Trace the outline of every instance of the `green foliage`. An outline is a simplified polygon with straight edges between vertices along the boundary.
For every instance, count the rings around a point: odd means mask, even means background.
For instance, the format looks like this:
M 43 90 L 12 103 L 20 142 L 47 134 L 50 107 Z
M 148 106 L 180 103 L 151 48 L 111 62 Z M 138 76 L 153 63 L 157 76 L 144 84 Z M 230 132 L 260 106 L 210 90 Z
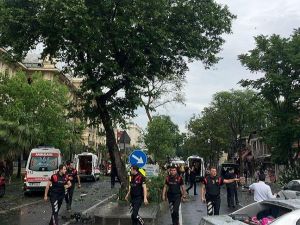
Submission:
M 78 76 L 82 76 L 86 78 L 83 84 L 84 97 L 87 102 L 86 111 L 90 118 L 96 118 L 100 115 L 96 108 L 91 108 L 91 101 L 97 98 L 97 103 L 104 102 L 112 118 L 122 120 L 124 115 L 133 115 L 133 111 L 140 103 L 140 92 L 154 77 L 163 78 L 175 74 L 183 75 L 187 68 L 185 57 L 190 60 L 201 60 L 208 67 L 217 62 L 219 58 L 216 56 L 225 40 L 220 35 L 231 32 L 231 23 L 234 16 L 229 12 L 228 8 L 217 4 L 213 0 L 203 1 L 188 1 L 180 0 L 172 1 L 164 0 L 130 1 L 105 0 L 101 1 L 76 1 L 72 0 L 64 1 L 41 0 L 25 1 L 11 1 L 1 0 L 0 5 L 0 46 L 8 47 L 17 59 L 25 55 L 28 50 L 34 48 L 39 41 L 45 45 L 43 56 L 49 55 L 60 61 L 68 63 L 68 69 Z M 116 94 L 123 89 L 123 96 Z
M 148 123 L 144 137 L 144 141 L 148 149 L 149 153 L 154 155 L 155 160 L 158 161 L 166 159 L 166 156 L 174 156 L 179 144 L 180 136 L 178 126 L 174 124 L 171 120 L 169 116 L 155 116 L 152 121 Z
M 256 93 L 248 90 L 243 91 L 235 90 L 228 92 L 220 92 L 214 95 L 214 97 L 209 107 L 206 107 L 198 117 L 194 116 L 189 122 L 188 127 L 190 134 L 185 142 L 184 148 L 185 148 L 188 155 L 199 154 L 205 158 L 217 161 L 221 151 L 229 152 L 233 153 L 237 151 L 238 147 L 238 137 L 247 136 L 251 131 L 263 129 L 266 125 L 266 106 L 264 102 L 256 97 Z
M 56 0 L 42 0 L 20 1 L 0 0 L 0 46 L 7 48 L 12 55 L 17 59 L 24 57 L 29 50 L 36 47 L 37 43 L 43 43 L 44 47 L 42 57 L 49 56 L 68 65 L 67 70 L 75 76 L 83 77 L 84 81 L 81 86 L 83 107 L 81 109 L 88 118 L 97 124 L 102 123 L 105 129 L 108 149 L 113 162 L 115 162 L 121 179 L 125 185 L 124 165 L 120 159 L 113 128 L 113 122 L 125 123 L 126 119 L 133 116 L 136 108 L 142 104 L 141 99 L 144 90 L 152 80 L 162 80 L 171 74 L 180 76 L 184 76 L 189 61 L 201 60 L 207 68 L 220 60 L 217 56 L 224 42 L 223 33 L 231 33 L 231 24 L 235 16 L 231 14 L 226 6 L 221 6 L 213 0 L 200 1 L 196 0 L 187 1 L 183 0 L 142 0 L 138 1 L 126 0 L 79 1 L 75 0 L 60 1 Z
M 285 185 L 286 184 L 292 180 L 296 179 L 300 177 L 300 165 L 299 163 L 295 165 L 295 166 L 287 168 L 282 172 L 281 173 L 279 177 L 279 181 L 281 185 Z
M 159 177 L 152 177 L 147 179 L 147 186 L 149 194 L 149 202 L 154 202 L 158 203 L 162 201 L 162 190 L 164 185 L 165 179 L 165 177 L 161 175 L 157 176 Z
M 10 134 L 6 139 L 2 139 L 6 146 L 20 151 L 27 150 L 30 148 L 40 144 L 45 144 L 65 149 L 67 142 L 72 137 L 72 124 L 66 119 L 66 105 L 68 101 L 67 94 L 68 92 L 66 87 L 55 80 L 51 81 L 44 80 L 41 74 L 36 74 L 32 75 L 33 82 L 28 84 L 26 75 L 19 71 L 15 76 L 11 77 L 4 75 L 0 75 L 0 116 L 3 123 L 0 123 L 0 127 L 2 134 Z
M 256 80 L 242 80 L 241 83 L 244 86 L 251 87 L 259 91 L 259 93 L 270 105 L 270 118 L 271 124 L 264 132 L 268 144 L 272 146 L 272 156 L 275 161 L 280 164 L 293 164 L 295 153 L 300 150 L 292 147 L 294 142 L 300 139 L 300 126 L 299 122 L 300 108 L 300 57 L 300 30 L 295 30 L 293 34 L 288 38 L 283 38 L 278 35 L 266 36 L 259 36 L 255 38 L 256 43 L 256 47 L 248 53 L 239 56 L 240 62 L 252 72 L 262 72 L 264 76 Z

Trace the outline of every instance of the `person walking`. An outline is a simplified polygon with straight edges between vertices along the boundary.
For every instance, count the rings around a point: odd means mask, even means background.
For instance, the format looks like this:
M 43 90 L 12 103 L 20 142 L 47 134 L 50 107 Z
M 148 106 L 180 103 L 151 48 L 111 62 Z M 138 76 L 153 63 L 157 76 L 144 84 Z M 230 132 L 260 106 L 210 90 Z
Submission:
M 276 197 L 276 195 L 273 195 L 271 189 L 269 185 L 265 184 L 265 175 L 262 173 L 260 173 L 259 176 L 259 181 L 256 183 L 251 184 L 249 187 L 249 191 L 253 191 L 254 193 L 254 201 L 259 202 L 264 200 L 271 199 Z
M 194 187 L 194 195 L 197 195 L 196 186 L 197 186 L 196 183 L 196 175 L 195 166 L 192 166 L 192 169 L 191 167 L 189 175 L 190 181 L 190 185 L 187 189 L 186 191 L 189 195 L 189 190 Z
M 185 172 L 184 176 L 185 180 L 185 184 L 186 186 L 189 182 L 189 168 L 186 164 L 185 168 Z
M 182 178 L 184 176 L 185 170 L 184 165 L 180 165 L 180 170 L 179 168 L 180 172 L 179 174 Z
M 240 180 L 236 178 L 234 179 L 225 179 L 221 177 L 217 176 L 217 172 L 215 167 L 211 167 L 210 170 L 210 175 L 204 178 L 202 187 L 201 196 L 201 200 L 205 203 L 207 204 L 207 214 L 210 215 L 219 215 L 220 205 L 221 201 L 220 196 L 220 187 L 224 184 L 231 183 Z
M 1 176 L 5 177 L 5 166 L 3 161 L 0 161 L 0 178 Z
M 64 198 L 66 193 L 66 190 L 71 187 L 71 183 L 68 179 L 67 175 L 66 174 L 66 166 L 64 165 L 60 165 L 59 167 L 59 171 L 55 174 L 52 175 L 46 186 L 45 192 L 44 195 L 44 200 L 47 201 L 48 197 L 48 193 L 51 185 L 50 196 L 50 201 L 52 209 L 52 214 L 51 219 L 49 225 L 58 225 L 58 214 Z
M 234 189 L 235 191 L 236 182 L 231 182 L 233 183 L 228 183 L 226 184 L 227 194 L 227 203 L 229 208 L 235 208 L 234 202 L 235 196 L 234 192 L 235 193 Z M 235 175 L 233 169 L 229 169 L 227 173 L 226 174 L 225 178 L 228 179 L 234 179 L 235 177 Z
M 234 184 L 235 184 L 234 187 L 234 196 L 235 204 L 238 205 L 239 205 L 238 192 L 239 182 L 235 181 Z M 234 178 L 239 178 L 239 174 L 238 170 L 234 170 Z
M 136 166 L 131 166 L 131 177 L 129 189 L 127 194 L 125 198 L 126 201 L 128 201 L 130 195 L 131 209 L 131 215 L 132 225 L 143 225 L 145 224 L 143 220 L 138 213 L 143 201 L 146 206 L 148 204 L 147 195 L 146 179 L 143 175 L 139 173 L 139 168 Z
M 9 161 L 7 160 L 4 161 L 4 167 L 5 179 L 9 185 L 10 183 L 11 185 L 11 176 L 13 169 L 13 167 Z
M 170 173 L 171 174 L 166 177 L 165 184 L 163 189 L 162 196 L 163 201 L 165 201 L 167 196 L 168 201 L 173 225 L 179 225 L 179 210 L 180 204 L 183 199 L 185 196 L 184 184 L 183 179 L 177 172 L 175 166 L 171 166 L 170 169 Z
M 111 177 L 111 188 L 113 189 L 115 186 L 116 177 L 119 181 L 117 173 L 117 171 L 116 167 L 112 164 L 111 171 L 111 175 L 110 173 Z
M 67 189 L 67 194 L 65 195 L 65 199 L 67 206 L 67 210 L 71 210 L 72 200 L 75 187 L 75 183 L 78 182 L 78 188 L 81 188 L 81 181 L 76 169 L 72 167 L 71 162 L 72 161 L 67 161 L 66 164 L 66 174 L 71 183 L 72 184 L 70 188 Z

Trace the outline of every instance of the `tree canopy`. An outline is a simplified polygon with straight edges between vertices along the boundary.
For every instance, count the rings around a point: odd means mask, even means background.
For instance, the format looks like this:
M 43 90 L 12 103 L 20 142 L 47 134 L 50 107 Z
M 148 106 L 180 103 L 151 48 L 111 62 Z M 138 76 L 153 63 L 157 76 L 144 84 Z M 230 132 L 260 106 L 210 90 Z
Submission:
M 159 116 L 154 116 L 152 121 L 148 123 L 144 137 L 144 141 L 147 148 L 150 154 L 153 154 L 156 161 L 166 160 L 166 156 L 175 156 L 176 151 L 180 145 L 181 137 L 178 126 L 172 122 L 170 116 L 161 115 Z
M 57 80 L 50 81 L 44 80 L 41 74 L 36 73 L 32 76 L 33 82 L 28 85 L 27 74 L 20 72 L 14 76 L 10 77 L 6 75 L 0 74 L 0 138 L 3 147 L 5 145 L 7 150 L 11 150 L 18 155 L 25 150 L 26 152 L 30 148 L 40 144 L 44 144 L 57 147 L 63 150 L 67 147 L 68 141 L 72 135 L 72 130 L 71 123 L 68 119 L 66 110 L 68 101 L 67 90 L 66 86 L 61 84 Z
M 197 153 L 208 160 L 216 163 L 219 158 L 221 151 L 227 152 L 232 155 L 237 152 L 240 147 L 239 142 L 240 138 L 249 135 L 250 132 L 263 129 L 267 126 L 267 111 L 265 102 L 257 97 L 255 92 L 248 90 L 232 90 L 230 91 L 224 91 L 215 94 L 210 106 L 205 108 L 199 116 L 194 116 L 188 123 L 189 136 L 185 143 L 186 151 Z
M 196 0 L 187 1 L 183 0 L 100 0 L 82 1 L 68 0 L 64 1 L 54 0 L 20 0 L 14 1 L 0 0 L 0 46 L 7 48 L 16 58 L 23 58 L 29 50 L 35 48 L 38 43 L 42 43 L 44 47 L 42 57 L 49 56 L 65 63 L 67 70 L 75 76 L 85 77 L 82 86 L 82 101 L 85 105 L 84 110 L 86 116 L 98 123 L 102 122 L 106 132 L 107 144 L 113 166 L 117 166 L 118 171 L 122 184 L 126 184 L 125 164 L 121 160 L 113 130 L 113 122 L 123 122 L 128 117 L 134 116 L 134 111 L 141 103 L 141 93 L 149 82 L 158 78 L 162 79 L 170 74 L 185 75 L 188 61 L 201 60 L 207 68 L 219 60 L 218 54 L 224 41 L 222 34 L 231 32 L 231 23 L 235 16 L 231 14 L 226 6 L 221 6 L 213 0 L 200 1 Z
M 239 56 L 241 63 L 252 72 L 262 72 L 264 76 L 256 80 L 242 80 L 241 83 L 244 86 L 251 87 L 258 90 L 259 94 L 270 104 L 270 118 L 271 124 L 265 131 L 265 136 L 268 143 L 272 147 L 272 156 L 276 163 L 284 164 L 293 163 L 296 152 L 300 152 L 299 146 L 293 148 L 293 144 L 299 140 L 300 134 L 300 125 L 299 123 L 300 109 L 300 30 L 295 30 L 293 34 L 288 38 L 280 37 L 279 35 L 265 36 L 259 36 L 255 38 L 256 47 L 245 54 Z

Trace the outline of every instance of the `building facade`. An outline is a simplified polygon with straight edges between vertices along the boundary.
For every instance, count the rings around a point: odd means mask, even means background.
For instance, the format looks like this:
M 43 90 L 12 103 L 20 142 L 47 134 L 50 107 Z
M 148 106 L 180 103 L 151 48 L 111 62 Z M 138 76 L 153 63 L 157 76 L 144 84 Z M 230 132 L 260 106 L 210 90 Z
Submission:
M 28 76 L 28 80 L 33 73 L 40 72 L 45 80 L 52 80 L 56 78 L 63 84 L 67 86 L 69 90 L 69 97 L 71 101 L 79 101 L 75 93 L 80 87 L 82 80 L 81 78 L 70 78 L 61 73 L 59 69 L 47 58 L 41 62 L 37 62 L 37 60 L 22 62 L 9 62 L 5 57 L 9 54 L 2 48 L 0 48 L 0 73 L 5 74 L 9 76 L 13 76 L 19 71 L 24 71 Z M 105 144 L 105 139 L 101 131 L 101 128 L 93 126 L 89 126 L 89 121 L 86 121 L 87 126 L 84 130 L 81 138 L 82 140 L 82 144 L 88 149 L 92 149 L 95 151 L 97 151 L 99 145 Z

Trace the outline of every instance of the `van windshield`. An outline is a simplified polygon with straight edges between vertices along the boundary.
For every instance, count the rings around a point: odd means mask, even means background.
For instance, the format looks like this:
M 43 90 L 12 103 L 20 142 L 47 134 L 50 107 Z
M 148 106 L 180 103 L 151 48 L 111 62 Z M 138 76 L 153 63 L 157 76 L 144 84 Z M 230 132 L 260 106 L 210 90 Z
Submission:
M 36 156 L 32 156 L 30 162 L 29 169 L 35 171 L 53 171 L 58 169 L 58 157 L 56 156 L 40 156 L 34 155 Z

